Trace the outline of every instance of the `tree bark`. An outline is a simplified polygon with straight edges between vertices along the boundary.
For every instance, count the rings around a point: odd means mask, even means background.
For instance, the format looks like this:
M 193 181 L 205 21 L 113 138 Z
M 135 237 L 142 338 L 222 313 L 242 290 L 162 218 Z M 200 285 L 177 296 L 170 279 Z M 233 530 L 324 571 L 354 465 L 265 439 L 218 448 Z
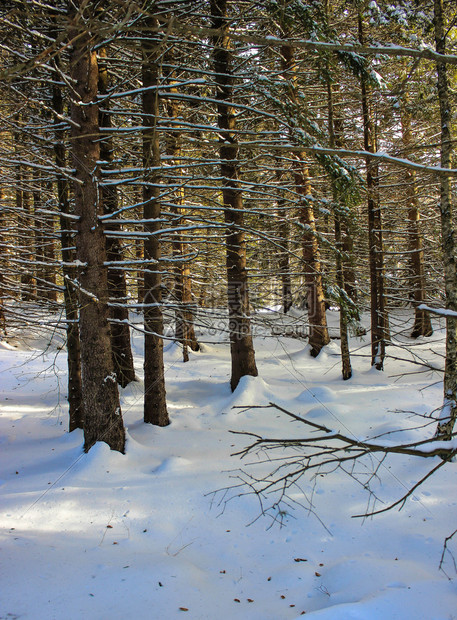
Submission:
M 60 219 L 60 236 L 62 259 L 62 269 L 64 288 L 64 300 L 66 323 L 66 338 L 68 377 L 69 429 L 70 433 L 77 428 L 83 429 L 84 420 L 81 371 L 81 352 L 80 348 L 78 296 L 75 286 L 76 270 L 71 264 L 75 259 L 75 252 L 73 248 L 73 240 L 74 232 L 71 225 L 72 219 L 66 216 L 71 214 L 69 195 L 69 185 L 67 179 L 62 175 L 58 173 L 57 182 L 57 196 Z M 62 118 L 64 111 L 64 106 L 61 87 L 58 83 L 58 76 L 56 75 L 53 85 L 52 96 L 53 110 L 55 114 L 54 123 L 54 152 L 57 169 L 64 169 L 66 164 L 65 147 L 63 140 Z M 57 56 L 55 63 L 60 65 L 60 60 Z
M 384 277 L 384 256 L 381 209 L 379 198 L 379 167 L 377 161 L 367 156 L 366 162 L 367 196 L 368 224 L 370 274 L 371 331 L 371 364 L 378 370 L 383 370 L 388 326 L 387 312 L 385 304 Z M 374 126 L 370 108 L 370 95 L 365 76 L 362 71 L 360 79 L 363 121 L 364 143 L 364 150 L 372 153 L 376 152 L 376 140 Z M 364 43 L 364 38 L 362 17 L 359 13 L 359 40 L 362 46 Z
M 20 296 L 21 300 L 26 302 L 36 300 L 36 284 L 32 270 L 33 256 L 32 240 L 30 238 L 30 226 L 31 216 L 30 193 L 26 189 L 26 183 L 27 179 L 23 166 L 19 160 L 15 167 L 15 204 L 17 216 L 17 222 L 19 235 L 17 253 L 21 262 L 20 275 Z M 19 128 L 13 132 L 15 156 L 20 160 L 22 156 L 21 134 Z M 21 123 L 21 118 L 19 114 L 15 114 L 15 121 L 18 127 Z
M 316 227 L 314 209 L 311 201 L 312 191 L 305 152 L 300 152 L 293 155 L 293 173 L 295 188 L 300 200 L 299 211 L 299 220 L 302 227 L 302 252 L 305 275 L 305 283 L 307 291 L 307 302 L 309 329 L 309 341 L 312 356 L 316 357 L 324 346 L 330 342 L 327 325 L 325 306 L 325 301 L 319 245 L 316 233 Z M 280 49 L 283 75 L 287 82 L 287 92 L 290 103 L 295 107 L 299 105 L 297 93 L 296 78 L 297 71 L 293 47 L 285 44 Z
M 292 286 L 290 268 L 289 243 L 290 229 L 285 201 L 281 188 L 282 178 L 281 172 L 278 168 L 275 172 L 276 180 L 280 194 L 277 209 L 279 241 L 280 244 L 278 256 L 278 263 L 281 280 L 281 295 L 283 311 L 286 315 L 293 305 Z
M 339 292 L 340 303 L 339 304 L 339 322 L 340 326 L 342 375 L 344 381 L 352 378 L 352 371 L 350 355 L 348 331 L 348 317 L 347 302 L 344 293 L 346 292 L 344 263 L 346 263 L 343 242 L 341 209 L 339 204 L 340 200 L 336 183 L 332 179 L 332 192 L 334 204 L 334 228 L 336 251 L 336 281 Z M 333 92 L 330 77 L 327 80 L 328 102 L 328 111 L 329 139 L 330 147 L 341 146 L 341 137 L 336 135 L 335 127 L 334 114 Z
M 159 59 L 161 50 L 159 41 L 148 38 L 143 40 L 142 51 L 143 105 L 143 164 L 144 170 L 143 203 L 144 232 L 148 234 L 144 242 L 144 323 L 145 335 L 144 368 L 144 422 L 165 427 L 169 422 L 166 400 L 163 354 L 163 335 L 161 255 L 160 231 L 161 227 L 160 178 L 160 147 L 157 123 L 159 116 L 158 92 L 154 87 L 159 86 Z M 146 21 L 146 27 L 150 25 L 153 33 L 158 23 L 154 16 L 149 16 Z
M 218 126 L 220 130 L 220 144 L 219 148 L 223 189 L 224 216 L 226 227 L 226 257 L 229 327 L 231 351 L 231 377 L 230 384 L 233 392 L 236 388 L 242 376 L 258 376 L 251 332 L 248 284 L 246 264 L 246 242 L 243 230 L 244 216 L 243 198 L 238 179 L 238 145 L 235 132 L 236 124 L 234 111 L 232 105 L 233 94 L 232 55 L 228 33 L 227 0 L 211 0 L 212 27 L 220 32 L 213 38 L 213 57 L 216 89 Z
M 451 184 L 450 177 L 443 174 L 440 177 L 440 207 L 445 283 L 446 308 L 457 313 L 457 275 L 455 234 L 453 222 Z M 444 385 L 444 400 L 436 435 L 444 439 L 451 439 L 457 418 L 457 316 L 446 316 L 446 351 Z M 447 73 L 447 67 L 445 63 L 437 62 L 437 81 L 441 126 L 441 167 L 445 169 L 451 168 L 452 143 L 451 126 L 452 112 Z M 434 19 L 436 50 L 439 54 L 444 54 L 446 49 L 446 35 L 444 23 L 443 0 L 434 0 Z
M 126 281 L 124 272 L 119 266 L 123 259 L 123 251 L 121 242 L 117 236 L 110 237 L 110 231 L 119 232 L 121 228 L 120 224 L 112 223 L 105 224 L 106 244 L 106 250 L 108 265 L 108 290 L 110 301 L 110 327 L 114 366 L 118 384 L 125 388 L 130 382 L 135 380 L 135 371 L 130 339 L 129 314 L 126 305 L 128 300 Z M 112 137 L 109 132 L 111 128 L 111 116 L 109 110 L 109 98 L 105 97 L 99 111 L 99 124 L 105 131 L 100 142 L 100 157 L 103 168 L 108 170 L 113 168 L 114 151 Z M 118 196 L 116 187 L 112 185 L 102 185 L 101 191 L 104 211 L 105 215 L 113 214 L 115 220 L 118 207 Z M 99 72 L 99 81 L 98 85 L 100 95 L 107 95 L 109 90 L 109 74 L 107 64 L 105 47 L 98 50 Z
M 3 231 L 5 223 L 4 220 L 4 214 L 5 208 L 2 203 L 4 198 L 3 188 L 0 186 L 0 250 L 1 254 L 0 269 L 0 331 L 4 334 L 6 334 L 6 317 L 4 308 L 5 306 L 5 299 L 6 297 L 4 287 L 4 271 L 6 264 L 5 255 L 6 257 L 6 245 L 3 236 Z
M 76 180 L 74 184 L 75 210 L 78 220 L 76 240 L 76 257 L 82 264 L 79 273 L 81 356 L 85 448 L 87 452 L 97 441 L 104 441 L 114 450 L 124 452 L 125 436 L 114 369 L 109 325 L 108 290 L 105 238 L 99 218 L 102 213 L 99 185 L 100 173 L 98 163 L 100 156 L 97 96 L 98 72 L 96 53 L 93 48 L 94 40 L 86 25 L 94 9 L 91 2 L 83 0 L 73 0 L 69 7 L 70 23 L 69 33 L 72 44 L 70 63 L 70 75 L 74 85 L 71 106 L 72 130 L 72 154 Z
M 183 346 L 183 362 L 189 361 L 188 348 L 194 351 L 199 351 L 200 347 L 195 334 L 193 305 L 192 300 L 192 284 L 189 260 L 185 257 L 189 254 L 190 246 L 181 232 L 177 231 L 173 233 L 172 247 L 174 271 L 174 294 L 176 306 L 175 317 L 176 324 L 175 331 L 176 338 Z M 183 206 L 184 200 L 184 190 L 181 183 L 181 140 L 180 131 L 177 121 L 180 115 L 180 102 L 174 99 L 169 99 L 166 103 L 166 109 L 169 119 L 173 121 L 167 133 L 166 140 L 166 149 L 173 171 L 173 176 L 176 180 L 177 188 L 174 195 L 174 203 L 170 209 L 173 216 L 173 226 L 179 227 L 184 223 L 186 210 Z M 166 76 L 168 83 L 173 84 L 173 69 Z M 175 65 L 171 51 L 167 55 L 167 63 Z M 168 91 L 176 94 L 177 88 L 172 86 Z
M 406 185 L 405 187 L 408 211 L 408 248 L 411 258 L 410 262 L 411 274 L 411 287 L 414 305 L 415 318 L 411 337 L 416 338 L 420 336 L 431 336 L 433 332 L 430 316 L 428 312 L 418 307 L 426 301 L 426 286 L 422 232 L 420 226 L 420 215 L 416 187 L 416 175 L 413 170 L 405 169 Z M 412 145 L 411 120 L 410 113 L 406 110 L 407 100 L 401 110 L 402 139 L 405 149 L 410 149 Z

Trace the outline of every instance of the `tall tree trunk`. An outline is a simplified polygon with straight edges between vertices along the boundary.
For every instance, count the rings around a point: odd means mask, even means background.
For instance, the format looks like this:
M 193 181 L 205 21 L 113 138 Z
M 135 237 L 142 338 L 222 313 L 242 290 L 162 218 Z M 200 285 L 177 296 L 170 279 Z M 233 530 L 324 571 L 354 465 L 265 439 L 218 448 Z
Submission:
M 21 267 L 20 270 L 20 296 L 22 301 L 32 301 L 36 299 L 36 285 L 32 270 L 33 258 L 33 254 L 32 241 L 30 237 L 31 223 L 31 214 L 30 194 L 26 187 L 27 178 L 23 166 L 20 162 L 16 164 L 15 171 L 15 205 L 16 209 L 19 238 L 16 250 Z M 22 147 L 19 126 L 21 122 L 21 118 L 18 113 L 14 118 L 18 128 L 13 134 L 14 144 L 14 148 L 17 159 L 20 160 L 22 155 L 21 151 Z
M 455 234 L 453 222 L 451 184 L 450 176 L 441 173 L 440 180 L 440 205 L 442 236 L 442 248 L 444 264 L 446 308 L 457 314 L 457 272 Z M 457 315 L 446 315 L 446 352 L 444 386 L 444 401 L 437 430 L 437 436 L 446 439 L 451 439 L 457 418 Z M 441 168 L 446 169 L 451 168 L 452 142 L 451 128 L 452 110 L 450 98 L 446 63 L 437 62 L 438 90 L 441 126 Z M 434 18 L 436 51 L 441 54 L 446 54 L 446 34 L 444 20 L 443 0 L 434 0 Z
M 370 276 L 371 310 L 371 363 L 377 370 L 383 370 L 388 326 L 387 312 L 385 302 L 384 279 L 384 256 L 381 209 L 379 198 L 379 167 L 377 162 L 368 156 L 366 160 L 368 225 Z M 370 108 L 370 92 L 363 71 L 360 75 L 364 139 L 364 150 L 373 153 L 377 151 L 374 125 Z M 358 18 L 359 28 L 359 43 L 364 45 L 364 37 L 362 16 L 360 13 Z
M 135 238 L 134 242 L 135 260 L 139 267 L 137 268 L 135 280 L 136 280 L 136 288 L 137 294 L 136 298 L 139 305 L 143 304 L 144 300 L 145 291 L 144 290 L 144 269 L 142 265 L 144 258 L 144 240 L 140 238 Z M 144 229 L 143 224 L 140 224 L 142 230 Z M 141 215 L 139 215 L 139 219 L 141 219 Z
M 110 325 L 114 367 L 116 373 L 117 381 L 122 387 L 126 387 L 130 382 L 135 380 L 135 373 L 130 338 L 129 315 L 127 305 L 127 290 L 125 274 L 120 265 L 123 259 L 123 251 L 120 239 L 116 236 L 110 236 L 110 231 L 120 232 L 121 226 L 116 223 L 105 223 L 106 247 L 108 266 L 108 290 L 110 301 Z M 111 116 L 109 110 L 109 98 L 105 97 L 99 111 L 99 125 L 104 130 L 100 144 L 100 157 L 104 168 L 108 170 L 113 168 L 114 153 L 111 133 Z M 111 185 L 102 185 L 101 191 L 105 216 L 113 213 L 113 218 L 117 219 L 118 197 L 116 186 Z M 109 88 L 109 76 L 105 48 L 100 48 L 98 52 L 99 66 L 99 95 L 107 95 Z
M 45 297 L 49 302 L 57 302 L 58 300 L 57 272 L 55 267 L 56 255 L 57 251 L 56 242 L 57 237 L 55 229 L 56 225 L 55 216 L 51 214 L 46 214 L 43 225 L 44 233 L 46 240 L 43 250 L 45 265 L 45 273 L 44 275 L 46 284 Z M 48 195 L 52 195 L 52 182 L 47 181 L 45 185 L 45 191 Z
M 39 170 L 34 169 L 32 173 L 32 192 L 34 229 L 34 240 L 35 274 L 37 286 L 37 298 L 40 302 L 45 300 L 46 282 L 45 255 L 44 248 L 46 243 L 46 239 L 44 227 L 44 221 L 45 217 L 43 213 L 44 206 L 42 201 L 44 197 L 44 190 L 42 178 Z
M 124 452 L 125 435 L 114 368 L 109 325 L 108 290 L 105 238 L 99 218 L 102 214 L 99 186 L 99 162 L 100 156 L 97 96 L 98 84 L 98 69 L 96 53 L 93 48 L 94 40 L 87 28 L 94 10 L 93 3 L 82 0 L 72 0 L 69 6 L 70 25 L 69 38 L 73 43 L 70 61 L 70 76 L 74 85 L 72 95 L 71 114 L 72 122 L 72 153 L 76 179 L 74 184 L 75 202 L 75 211 L 78 218 L 76 241 L 76 257 L 82 264 L 79 273 L 81 356 L 85 448 L 87 452 L 97 441 L 104 441 L 114 450 Z
M 6 327 L 5 302 L 6 296 L 4 288 L 4 271 L 7 263 L 5 259 L 6 255 L 6 244 L 3 235 L 5 223 L 4 215 L 6 210 L 3 201 L 4 197 L 3 188 L 0 186 L 0 251 L 1 255 L 0 266 L 0 331 L 4 334 L 6 334 Z
M 47 206 L 47 201 L 52 194 L 52 182 L 46 180 L 38 169 L 34 169 L 32 175 L 32 190 L 34 221 L 35 259 L 35 272 L 37 287 L 37 297 L 40 302 L 57 302 L 56 270 L 54 265 L 56 258 L 54 217 Z M 44 124 L 49 121 L 47 115 L 43 111 L 42 115 Z
M 159 105 L 157 88 L 159 84 L 159 60 L 161 48 L 159 42 L 147 37 L 142 43 L 143 115 L 143 163 L 144 171 L 143 202 L 144 230 L 147 235 L 144 242 L 144 257 L 145 261 L 144 280 L 144 319 L 145 337 L 144 360 L 144 421 L 159 426 L 165 426 L 169 424 L 166 400 L 163 354 L 163 325 L 162 304 L 161 244 L 160 239 L 161 219 L 160 186 L 160 147 L 157 123 L 159 116 Z M 159 22 L 151 15 L 146 21 L 146 27 L 150 26 L 153 33 Z
M 293 303 L 290 267 L 289 244 L 290 229 L 285 200 L 281 187 L 282 177 L 280 169 L 276 169 L 275 173 L 279 194 L 277 210 L 279 241 L 280 245 L 278 255 L 279 270 L 281 279 L 282 288 L 281 295 L 283 309 L 283 313 L 287 314 Z
M 354 264 L 354 241 L 353 226 L 349 216 L 343 213 L 340 217 L 341 234 L 342 270 L 342 275 L 344 286 L 344 292 L 347 296 L 351 305 L 351 314 L 355 331 L 358 336 L 366 335 L 366 331 L 360 322 L 360 314 L 358 304 L 358 298 L 357 281 Z M 334 115 L 333 118 L 335 147 L 344 148 L 344 135 L 342 118 Z
M 63 175 L 58 173 L 57 182 L 57 195 L 60 218 L 60 233 L 62 260 L 62 269 L 64 284 L 64 301 L 66 321 L 66 336 L 68 379 L 69 431 L 71 432 L 77 428 L 82 429 L 84 423 L 82 390 L 79 327 L 78 295 L 75 287 L 76 269 L 71 265 L 75 259 L 74 245 L 73 240 L 74 232 L 71 225 L 72 219 L 69 198 L 69 186 L 68 181 Z M 53 105 L 55 132 L 54 152 L 57 169 L 64 169 L 66 162 L 62 122 L 64 107 L 61 86 L 57 84 L 58 76 L 56 75 L 53 83 L 52 100 Z M 60 60 L 57 56 L 55 63 L 60 65 Z
M 428 312 L 418 307 L 426 301 L 426 286 L 423 245 L 420 224 L 420 215 L 416 187 L 416 175 L 414 170 L 405 169 L 406 185 L 405 189 L 406 193 L 408 212 L 408 249 L 410 253 L 411 287 L 414 303 L 415 318 L 411 337 L 416 338 L 420 336 L 431 336 L 433 332 L 430 316 Z M 402 140 L 406 151 L 412 147 L 411 118 L 406 108 L 407 100 L 401 110 Z
M 211 0 L 212 27 L 220 32 L 213 39 L 213 59 L 214 63 L 217 105 L 218 126 L 220 130 L 220 144 L 219 148 L 223 189 L 224 214 L 226 227 L 226 260 L 229 327 L 231 350 L 231 377 L 230 384 L 233 392 L 241 379 L 245 375 L 258 376 L 251 332 L 248 284 L 246 265 L 246 242 L 243 230 L 244 212 L 242 193 L 238 180 L 238 145 L 235 130 L 236 124 L 234 111 L 232 105 L 234 80 L 232 74 L 232 55 L 228 33 L 227 0 Z
M 349 380 L 352 376 L 352 371 L 350 355 L 348 331 L 348 317 L 347 302 L 345 298 L 344 264 L 346 257 L 344 252 L 342 232 L 342 222 L 343 218 L 339 202 L 340 199 L 336 183 L 333 179 L 332 181 L 332 190 L 334 205 L 334 216 L 336 255 L 336 280 L 339 291 L 340 307 L 340 314 L 339 318 L 340 328 L 342 369 L 342 374 L 343 380 Z M 337 137 L 335 130 L 333 92 L 330 77 L 327 80 L 328 102 L 328 110 L 329 140 L 330 148 L 342 147 L 341 135 Z
M 282 301 L 283 311 L 286 315 L 291 308 L 293 301 L 291 275 L 290 270 L 289 241 L 290 229 L 287 212 L 284 204 L 284 200 L 280 199 L 278 202 L 278 207 L 277 211 L 278 217 L 278 230 L 280 238 L 279 261 L 279 268 L 282 286 Z
M 177 231 L 173 234 L 172 248 L 173 256 L 175 287 L 174 285 L 175 301 L 177 306 L 175 311 L 176 323 L 175 333 L 176 339 L 183 345 L 183 358 L 185 362 L 189 360 L 188 348 L 197 352 L 200 348 L 195 334 L 194 323 L 194 318 L 192 310 L 192 292 L 190 266 L 187 256 L 190 250 L 190 246 L 181 232 Z M 174 195 L 174 203 L 171 209 L 173 217 L 173 226 L 179 227 L 184 223 L 186 210 L 183 206 L 184 200 L 184 192 L 181 179 L 181 140 L 180 131 L 177 121 L 180 115 L 180 104 L 178 100 L 171 98 L 166 101 L 166 111 L 169 118 L 172 122 L 166 137 L 166 149 L 173 171 L 173 176 L 176 180 L 177 188 Z M 173 70 L 169 70 L 165 76 L 170 85 L 173 83 Z M 175 64 L 172 54 L 168 51 L 167 62 L 171 65 Z M 168 92 L 177 93 L 176 87 L 172 86 Z
M 316 357 L 324 346 L 330 342 L 327 325 L 325 302 L 319 246 L 316 234 L 316 227 L 314 209 L 311 201 L 312 189 L 307 165 L 305 152 L 299 152 L 293 156 L 293 172 L 295 188 L 300 200 L 299 213 L 299 220 L 302 227 L 302 252 L 305 275 L 305 283 L 307 291 L 307 302 L 309 329 L 309 341 L 312 356 Z M 297 91 L 296 76 L 297 71 L 293 47 L 285 44 L 281 49 L 281 58 L 283 75 L 287 82 L 288 98 L 293 107 L 297 108 L 299 104 Z

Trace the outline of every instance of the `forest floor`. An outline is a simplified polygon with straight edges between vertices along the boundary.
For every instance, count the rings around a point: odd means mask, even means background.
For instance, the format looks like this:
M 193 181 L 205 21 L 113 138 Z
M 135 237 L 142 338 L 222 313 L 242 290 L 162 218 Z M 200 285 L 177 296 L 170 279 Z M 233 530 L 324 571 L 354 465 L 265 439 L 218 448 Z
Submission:
M 339 340 L 335 340 L 314 360 L 304 339 L 270 335 L 283 330 L 274 314 L 265 312 L 256 328 L 255 341 L 259 378 L 244 378 L 233 395 L 229 388 L 229 347 L 224 334 L 203 325 L 198 331 L 204 347 L 184 365 L 180 347 L 171 343 L 165 345 L 166 380 L 171 426 L 160 428 L 142 424 L 142 340 L 140 332 L 132 334 L 139 380 L 120 392 L 127 437 L 126 455 L 113 452 L 103 443 L 84 454 L 82 432 L 67 433 L 66 398 L 66 358 L 59 333 L 50 340 L 47 330 L 30 327 L 0 342 L 0 526 L 0 617 L 57 620 L 145 618 L 211 620 L 292 620 L 306 613 L 306 617 L 337 620 L 449 620 L 457 617 L 457 535 L 450 541 L 439 570 L 445 538 L 457 528 L 457 463 L 449 463 L 415 491 L 401 511 L 395 509 L 372 518 L 351 518 L 398 500 L 440 460 L 391 455 L 380 464 L 376 454 L 353 470 L 336 469 L 332 474 L 302 477 L 299 488 L 291 489 L 289 502 L 280 506 L 281 526 L 272 508 L 278 496 L 266 497 L 262 516 L 258 496 L 237 485 L 244 474 L 265 475 L 279 464 L 264 455 L 231 456 L 249 443 L 251 438 L 229 431 L 245 431 L 275 438 L 310 434 L 299 424 L 273 408 L 247 408 L 273 402 L 313 421 L 364 438 L 382 435 L 387 442 L 403 442 L 433 435 L 434 425 L 429 417 L 442 401 L 442 374 L 412 362 L 424 360 L 433 366 L 443 366 L 444 329 L 437 320 L 433 337 L 409 340 L 411 311 L 400 311 L 392 317 L 393 337 L 383 373 L 370 368 L 369 337 L 351 339 L 354 378 L 344 382 L 340 373 Z M 338 313 L 329 311 L 329 320 L 337 326 Z M 297 325 L 302 324 L 299 311 L 292 312 Z M 376 468 L 369 493 L 366 483 Z

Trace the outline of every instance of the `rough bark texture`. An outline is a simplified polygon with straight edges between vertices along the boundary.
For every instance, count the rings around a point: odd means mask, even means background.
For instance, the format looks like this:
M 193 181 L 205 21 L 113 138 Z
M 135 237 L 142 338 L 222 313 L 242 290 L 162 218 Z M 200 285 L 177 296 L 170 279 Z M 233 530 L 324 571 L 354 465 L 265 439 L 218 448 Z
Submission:
M 218 126 L 220 130 L 220 155 L 223 190 L 224 215 L 226 227 L 226 256 L 229 327 L 231 350 L 231 390 L 235 390 L 241 378 L 247 375 L 258 376 L 251 332 L 248 284 L 246 265 L 246 242 L 243 230 L 244 212 L 242 193 L 238 180 L 238 146 L 235 131 L 235 115 L 231 104 L 233 95 L 232 56 L 228 34 L 227 0 L 211 0 L 212 27 L 221 31 L 213 40 L 213 55 L 216 89 Z
M 368 224 L 371 304 L 371 352 L 372 356 L 371 363 L 376 369 L 383 370 L 388 326 L 387 312 L 385 304 L 384 279 L 384 257 L 381 210 L 379 200 L 379 167 L 377 161 L 367 156 L 366 162 L 367 196 Z M 364 138 L 364 151 L 375 153 L 376 149 L 376 143 L 375 132 L 370 107 L 370 96 L 364 73 L 361 77 L 361 91 Z M 363 45 L 364 39 L 362 18 L 359 14 L 359 41 Z
M 415 317 L 413 329 L 411 335 L 414 339 L 420 336 L 431 336 L 433 331 L 429 313 L 418 307 L 426 301 L 426 285 L 422 234 L 420 226 L 420 213 L 416 189 L 416 175 L 413 170 L 405 169 L 406 186 L 405 186 L 408 210 L 408 249 L 411 257 L 410 262 L 411 276 L 410 285 L 414 303 Z M 413 143 L 411 129 L 411 119 L 407 109 L 401 109 L 402 140 L 406 150 L 410 149 Z
M 57 179 L 57 194 L 60 217 L 60 233 L 62 260 L 62 270 L 64 286 L 64 299 L 66 323 L 66 337 L 68 376 L 69 430 L 70 432 L 78 428 L 82 429 L 84 420 L 81 373 L 78 296 L 74 283 L 76 278 L 76 269 L 70 265 L 75 259 L 73 232 L 71 228 L 72 219 L 65 216 L 70 215 L 69 188 L 67 178 L 59 175 Z M 60 86 L 54 82 L 52 91 L 53 109 L 55 113 L 55 135 L 54 152 L 57 169 L 65 169 L 65 146 L 62 139 L 62 124 L 60 119 L 64 111 L 63 99 Z M 60 62 L 57 57 L 56 63 Z
M 327 325 L 325 302 L 319 246 L 317 236 L 314 209 L 311 201 L 312 191 L 306 160 L 305 152 L 293 155 L 293 173 L 296 192 L 300 198 L 299 213 L 299 220 L 302 227 L 302 252 L 307 294 L 307 302 L 309 329 L 309 342 L 311 349 L 311 355 L 317 356 L 323 347 L 330 342 Z M 281 47 L 281 59 L 283 73 L 288 85 L 288 97 L 292 106 L 299 106 L 296 84 L 296 66 L 293 47 L 285 45 Z
M 287 217 L 287 212 L 285 208 L 283 200 L 279 200 L 277 213 L 278 215 L 278 230 L 280 239 L 279 258 L 278 256 L 279 269 L 282 286 L 282 300 L 283 312 L 287 314 L 293 303 L 290 260 L 289 253 L 289 243 L 290 227 Z
M 188 348 L 194 351 L 199 351 L 200 347 L 195 334 L 190 264 L 186 257 L 190 252 L 190 246 L 183 234 L 177 231 L 173 235 L 172 246 L 175 284 L 174 289 L 176 326 L 175 333 L 176 339 L 183 345 L 183 361 L 189 361 Z M 166 146 L 177 187 L 174 196 L 174 203 L 171 207 L 174 227 L 182 226 L 185 221 L 184 192 L 180 179 L 181 155 L 181 139 L 179 127 L 177 121 L 180 115 L 180 102 L 170 98 L 166 103 L 167 116 L 173 121 L 166 137 Z M 170 51 L 167 55 L 167 61 L 171 66 L 175 64 Z M 173 83 L 173 72 L 169 71 L 167 77 L 168 83 Z M 171 87 L 170 92 L 177 93 L 177 88 Z
M 345 277 L 344 265 L 346 257 L 344 253 L 342 230 L 342 217 L 340 212 L 338 190 L 335 182 L 332 182 L 332 187 L 334 206 L 334 227 L 336 251 L 336 279 L 339 290 L 340 304 L 339 322 L 340 326 L 342 375 L 344 381 L 352 378 L 352 371 L 350 355 L 348 332 L 348 316 L 347 305 L 344 301 L 345 284 L 344 275 Z M 330 145 L 333 149 L 336 145 L 341 146 L 341 136 L 336 137 L 334 117 L 334 109 L 332 85 L 329 78 L 327 82 L 328 100 L 328 118 Z
M 20 273 L 20 296 L 22 301 L 31 301 L 36 300 L 36 285 L 32 269 L 32 265 L 34 257 L 32 243 L 28 226 L 31 216 L 30 193 L 25 190 L 26 182 L 26 176 L 23 165 L 19 162 L 16 166 L 15 171 L 15 201 L 19 238 L 17 252 L 23 262 Z M 19 131 L 15 131 L 13 135 L 14 137 L 14 149 L 18 160 L 21 160 L 21 135 Z M 20 114 L 15 116 L 15 122 L 19 126 L 21 122 Z
M 2 248 L 2 258 L 0 262 L 0 331 L 4 334 L 6 334 L 6 319 L 4 307 L 5 294 L 4 287 L 4 277 L 3 273 L 4 263 L 4 251 L 5 245 L 3 237 L 4 219 L 4 207 L 2 203 L 3 199 L 3 190 L 0 186 L 0 248 Z
M 159 198 L 160 190 L 159 182 L 160 154 L 160 147 L 156 124 L 159 116 L 158 94 L 154 88 L 143 91 L 143 155 L 144 177 L 143 193 L 144 213 L 144 231 L 148 234 L 144 242 L 144 258 L 146 262 L 144 277 L 144 316 L 145 338 L 144 367 L 144 421 L 159 426 L 165 426 L 169 424 L 166 400 L 163 354 L 163 339 L 162 292 L 160 229 L 161 206 Z M 159 62 L 160 46 L 158 41 L 147 39 L 143 41 L 142 75 L 144 88 L 153 87 L 159 85 Z M 153 17 L 149 17 L 148 21 L 153 29 L 158 24 Z
M 283 310 L 285 314 L 289 311 L 293 304 L 289 249 L 290 226 L 284 197 L 281 196 L 278 200 L 277 214 L 278 220 L 279 245 L 278 250 L 278 263 L 282 286 L 281 294 Z M 278 168 L 275 172 L 276 180 L 279 192 L 282 182 L 282 175 Z
M 55 260 L 54 224 L 53 217 L 46 213 L 46 207 L 43 201 L 43 196 L 49 195 L 52 190 L 49 180 L 45 180 L 39 170 L 34 169 L 32 174 L 33 182 L 32 197 L 33 201 L 35 256 L 35 274 L 37 289 L 37 298 L 41 301 L 46 301 L 57 302 L 56 272 L 52 264 Z
M 91 3 L 80 0 L 71 4 L 69 33 L 73 44 L 70 62 L 70 74 L 74 84 L 71 107 L 72 129 L 72 152 L 76 181 L 74 185 L 75 199 L 75 212 L 79 216 L 76 239 L 76 258 L 83 264 L 79 273 L 81 357 L 85 448 L 87 452 L 97 441 L 104 441 L 114 450 L 124 452 L 125 436 L 113 363 L 109 323 L 105 237 L 99 218 L 102 213 L 99 189 L 99 175 L 98 162 L 100 157 L 97 95 L 98 73 L 96 53 L 92 48 L 93 40 L 85 25 L 93 9 Z
M 110 300 L 110 325 L 114 367 L 118 384 L 124 387 L 136 379 L 130 339 L 129 315 L 127 306 L 127 289 L 124 270 L 112 265 L 108 265 L 108 292 Z M 109 110 L 109 98 L 104 98 L 99 114 L 99 121 L 100 127 L 106 130 L 102 135 L 103 138 L 100 143 L 100 156 L 103 168 L 108 170 L 113 167 L 114 155 L 113 151 L 112 136 L 108 133 L 111 127 L 111 116 Z M 118 232 L 122 229 L 118 223 L 105 223 L 107 263 L 120 263 L 123 259 L 123 251 L 121 242 L 117 236 L 110 237 L 110 231 Z M 118 206 L 118 198 L 116 186 L 101 186 L 104 215 L 116 214 Z M 109 87 L 109 76 L 106 58 L 106 50 L 102 48 L 98 51 L 99 65 L 99 89 L 100 95 L 107 95 Z M 113 215 L 113 219 L 117 219 L 118 215 Z
M 442 236 L 442 248 L 444 264 L 446 304 L 447 309 L 457 312 L 457 295 L 456 248 L 452 212 L 451 180 L 449 176 L 440 175 L 440 205 Z M 457 318 L 453 316 L 446 316 L 446 352 L 444 386 L 444 404 L 437 431 L 437 436 L 447 439 L 451 438 L 457 418 Z M 437 62 L 438 91 L 441 125 L 441 168 L 451 168 L 452 141 L 451 128 L 452 109 L 449 94 L 449 89 L 446 64 Z M 446 46 L 446 36 L 444 22 L 443 0 L 434 0 L 436 51 L 441 54 L 445 54 Z

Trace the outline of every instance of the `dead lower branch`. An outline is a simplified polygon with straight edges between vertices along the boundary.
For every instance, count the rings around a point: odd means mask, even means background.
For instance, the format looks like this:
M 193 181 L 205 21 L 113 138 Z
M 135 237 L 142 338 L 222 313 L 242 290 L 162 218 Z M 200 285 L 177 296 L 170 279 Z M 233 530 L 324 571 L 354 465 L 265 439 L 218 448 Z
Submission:
M 427 480 L 457 455 L 457 441 L 455 432 L 450 440 L 439 440 L 434 436 L 426 437 L 417 441 L 404 443 L 381 440 L 381 438 L 361 439 L 312 421 L 294 413 L 271 401 L 268 405 L 247 407 L 241 409 L 274 408 L 303 426 L 310 432 L 302 437 L 264 437 L 256 433 L 248 432 L 230 431 L 234 434 L 250 437 L 252 442 L 232 455 L 245 460 L 249 455 L 257 457 L 239 471 L 236 487 L 244 486 L 248 493 L 254 493 L 260 502 L 261 514 L 270 514 L 275 510 L 281 522 L 283 514 L 281 506 L 299 503 L 291 498 L 292 488 L 295 493 L 300 490 L 299 483 L 306 475 L 310 475 L 310 481 L 316 483 L 317 477 L 329 475 L 339 469 L 361 484 L 375 501 L 379 501 L 370 485 L 374 478 L 379 478 L 381 466 L 385 458 L 391 454 L 399 454 L 424 458 L 440 457 L 440 461 L 398 500 L 379 510 L 368 510 L 363 514 L 353 515 L 357 518 L 378 515 L 397 507 L 401 510 L 410 496 Z M 312 499 L 305 496 L 310 510 L 314 511 Z M 252 473 L 255 467 L 264 468 L 259 476 Z M 266 507 L 266 497 L 274 498 L 272 503 Z M 269 470 L 265 474 L 265 466 Z

